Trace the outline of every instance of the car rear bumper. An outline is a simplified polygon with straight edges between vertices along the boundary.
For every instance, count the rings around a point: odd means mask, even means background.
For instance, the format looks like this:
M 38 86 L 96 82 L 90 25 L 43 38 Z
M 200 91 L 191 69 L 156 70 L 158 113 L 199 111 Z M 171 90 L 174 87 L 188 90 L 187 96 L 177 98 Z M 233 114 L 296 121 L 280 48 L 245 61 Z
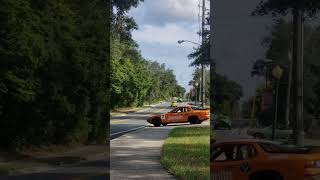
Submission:
M 320 180 L 320 175 L 316 176 L 308 177 L 306 177 L 302 180 Z
M 304 176 L 305 174 L 304 180 L 320 180 L 320 168 L 308 168 L 306 169 L 305 170 L 305 171 Z

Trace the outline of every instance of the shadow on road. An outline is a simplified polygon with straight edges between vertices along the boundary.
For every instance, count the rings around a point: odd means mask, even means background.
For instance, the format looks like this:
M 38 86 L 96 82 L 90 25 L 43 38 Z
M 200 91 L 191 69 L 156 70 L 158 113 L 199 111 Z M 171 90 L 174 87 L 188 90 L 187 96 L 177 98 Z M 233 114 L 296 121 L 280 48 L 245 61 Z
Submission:
M 57 169 L 47 171 L 43 172 L 39 172 L 23 174 L 15 175 L 10 175 L 0 176 L 0 180 L 70 180 L 74 179 L 81 180 L 102 180 L 109 179 L 109 174 L 110 164 L 108 160 L 106 159 L 108 158 L 106 155 L 105 160 L 103 160 L 85 161 L 73 166 L 65 167 L 61 167 L 57 166 Z
M 109 179 L 109 173 L 96 175 L 93 174 L 91 175 L 87 173 L 71 173 L 73 174 L 67 173 L 38 173 L 36 174 L 32 174 L 17 176 L 11 176 L 0 178 L 0 180 L 70 180 L 74 179 L 81 180 L 104 180 Z

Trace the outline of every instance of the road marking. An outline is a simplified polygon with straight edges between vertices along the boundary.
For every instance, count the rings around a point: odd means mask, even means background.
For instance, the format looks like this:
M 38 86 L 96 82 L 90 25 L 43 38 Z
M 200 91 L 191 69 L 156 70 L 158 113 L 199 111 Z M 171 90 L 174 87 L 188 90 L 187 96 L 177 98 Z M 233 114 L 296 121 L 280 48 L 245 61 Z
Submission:
M 146 126 L 138 126 L 140 127 L 130 129 L 128 130 L 123 131 L 111 134 L 111 139 L 113 135 L 114 136 L 115 136 L 123 134 L 134 131 L 144 128 Z M 112 138 L 111 140 L 113 140 Z

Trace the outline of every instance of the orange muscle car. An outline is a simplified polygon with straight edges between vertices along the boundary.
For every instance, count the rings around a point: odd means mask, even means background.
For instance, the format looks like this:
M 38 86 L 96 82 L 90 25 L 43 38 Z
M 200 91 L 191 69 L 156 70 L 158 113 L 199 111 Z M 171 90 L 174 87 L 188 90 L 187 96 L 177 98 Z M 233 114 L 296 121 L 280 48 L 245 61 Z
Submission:
M 215 143 L 211 145 L 211 150 L 210 167 L 211 175 L 213 180 L 310 180 L 319 179 L 320 175 L 320 152 L 309 148 L 303 148 L 291 145 L 283 145 L 274 141 L 247 139 L 240 139 L 236 140 L 228 140 Z
M 199 124 L 203 121 L 208 120 L 210 116 L 210 113 L 208 109 L 203 109 L 198 107 L 188 106 L 180 106 L 175 108 L 171 111 L 167 113 L 153 116 L 147 119 L 147 123 L 148 122 L 152 124 L 156 127 L 159 127 L 162 123 L 163 127 L 170 123 L 184 123 L 188 122 L 192 124 Z

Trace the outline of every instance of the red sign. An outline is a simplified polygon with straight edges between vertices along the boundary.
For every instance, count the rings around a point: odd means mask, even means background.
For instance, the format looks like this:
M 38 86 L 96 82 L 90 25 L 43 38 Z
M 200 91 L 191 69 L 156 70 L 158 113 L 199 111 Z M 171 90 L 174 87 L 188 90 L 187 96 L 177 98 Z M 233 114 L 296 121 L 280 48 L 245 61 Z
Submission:
M 192 89 L 192 96 L 195 96 L 195 89 Z
M 269 108 L 271 105 L 272 107 L 273 101 L 273 96 L 272 92 L 265 92 L 262 96 L 261 109 L 263 110 Z

